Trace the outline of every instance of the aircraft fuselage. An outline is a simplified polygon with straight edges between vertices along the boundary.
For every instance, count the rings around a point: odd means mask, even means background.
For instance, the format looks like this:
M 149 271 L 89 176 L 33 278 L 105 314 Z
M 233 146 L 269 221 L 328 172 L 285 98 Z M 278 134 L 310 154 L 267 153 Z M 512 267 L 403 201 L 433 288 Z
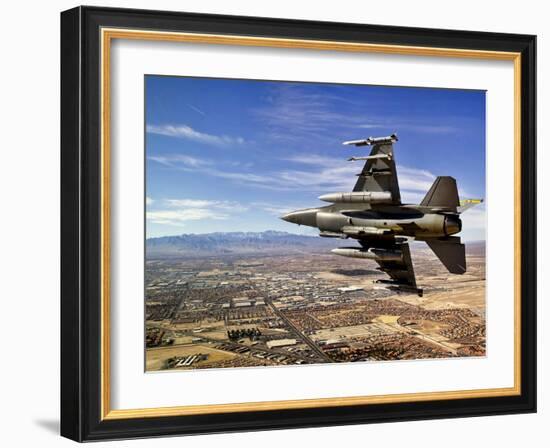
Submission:
M 365 204 L 335 204 L 329 206 L 299 210 L 286 214 L 281 218 L 288 222 L 318 228 L 321 236 L 342 237 L 349 237 L 358 239 L 397 236 L 413 237 L 417 239 L 446 237 L 461 232 L 461 221 L 456 214 L 443 214 L 432 211 L 429 207 L 424 207 L 416 205 L 388 205 L 365 208 Z

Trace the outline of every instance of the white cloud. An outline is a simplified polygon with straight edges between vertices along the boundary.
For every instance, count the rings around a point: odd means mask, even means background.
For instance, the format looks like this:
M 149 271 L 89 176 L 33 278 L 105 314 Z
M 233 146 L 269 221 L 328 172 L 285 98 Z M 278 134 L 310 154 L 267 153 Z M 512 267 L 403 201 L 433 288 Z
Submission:
M 154 201 L 152 198 L 148 197 L 146 197 L 146 205 L 152 205 Z
M 149 156 L 148 159 L 149 160 L 171 167 L 190 172 L 196 172 L 216 177 L 229 179 L 242 183 L 260 185 L 263 183 L 267 184 L 271 181 L 271 177 L 267 175 L 262 175 L 249 172 L 240 172 L 230 171 L 226 169 L 220 169 L 216 168 L 214 162 L 206 159 L 200 159 L 193 157 L 178 155 L 168 155 L 164 156 Z M 248 163 L 242 167 L 251 167 Z
M 342 163 L 344 159 L 337 159 L 332 157 L 317 155 L 319 154 L 299 154 L 297 155 L 291 156 L 282 160 L 309 165 L 317 165 L 327 167 L 331 167 L 338 163 Z
M 331 187 L 339 187 L 345 191 L 350 190 L 355 179 L 355 175 L 363 167 L 355 163 L 351 163 L 343 164 L 342 159 L 321 156 L 317 155 L 301 155 L 288 158 L 286 160 L 301 164 L 318 167 L 319 171 L 315 172 L 294 170 L 284 173 L 284 178 L 290 182 L 292 179 L 304 186 L 326 185 Z M 397 168 L 398 178 L 400 189 L 404 190 L 421 191 L 426 192 L 431 186 L 436 177 L 435 175 L 428 171 L 399 165 Z
M 186 139 L 202 143 L 219 146 L 227 146 L 239 144 L 242 144 L 246 141 L 241 137 L 231 137 L 223 135 L 219 136 L 205 133 L 196 130 L 185 124 L 175 125 L 163 124 L 165 125 L 147 125 L 146 129 L 148 133 L 172 137 Z
M 157 224 L 165 224 L 181 226 L 187 221 L 193 220 L 212 219 L 220 220 L 227 219 L 228 215 L 206 209 L 196 208 L 185 208 L 187 209 L 169 210 L 148 211 L 146 214 L 147 220 Z
M 373 133 L 391 133 L 406 130 L 426 134 L 450 134 L 460 132 L 459 126 L 452 122 L 444 122 L 436 115 L 430 118 L 429 124 L 398 112 L 381 120 L 379 116 L 371 111 L 376 111 L 380 99 L 373 96 L 366 97 L 359 100 L 343 96 L 319 93 L 313 87 L 305 88 L 300 85 L 279 85 L 273 89 L 266 106 L 253 112 L 267 129 L 266 137 L 289 144 L 301 144 L 319 141 L 328 142 L 349 140 L 355 134 L 361 134 L 362 130 L 373 130 Z M 395 104 L 396 111 L 399 111 L 399 104 Z M 332 87 L 338 90 L 338 85 Z M 345 85 L 339 87 L 346 89 Z
M 165 199 L 156 202 L 162 204 L 164 208 L 148 211 L 146 215 L 148 220 L 152 223 L 178 226 L 182 226 L 188 221 L 211 219 L 216 220 L 225 220 L 231 218 L 232 215 L 245 211 L 249 208 L 235 201 L 222 201 L 198 199 L 184 199 Z
M 272 140 L 299 143 L 305 140 L 309 142 L 330 139 L 340 139 L 339 135 L 334 135 L 335 127 L 337 127 L 341 135 L 347 135 L 352 128 L 356 128 L 361 124 L 373 121 L 363 113 L 355 113 L 350 107 L 357 110 L 360 105 L 352 101 L 337 96 L 317 93 L 313 90 L 296 85 L 285 84 L 274 87 L 268 105 L 254 111 L 257 118 L 267 129 L 266 136 Z
M 410 190 L 427 192 L 432 185 L 437 176 L 428 171 L 404 166 L 398 166 L 397 168 L 399 185 L 401 190 Z
M 250 186 L 274 190 L 287 191 L 295 190 L 321 192 L 332 191 L 351 191 L 356 180 L 356 175 L 362 166 L 356 163 L 346 162 L 339 158 L 323 156 L 315 154 L 303 154 L 283 159 L 298 165 L 304 165 L 304 169 L 296 168 L 262 173 L 239 171 L 231 171 L 227 169 L 218 169 L 213 162 L 209 160 L 177 155 L 173 156 L 161 156 L 149 157 L 150 160 L 183 170 L 226 179 Z M 436 176 L 426 170 L 420 170 L 408 167 L 397 166 L 400 187 L 404 190 L 427 192 Z
M 387 127 L 388 126 L 380 123 L 369 123 L 367 124 L 362 124 L 357 126 L 358 128 L 365 129 L 378 129 Z
M 186 199 L 165 199 L 164 202 L 168 205 L 174 207 L 183 207 L 202 208 L 207 207 L 213 205 L 215 201 L 206 200 Z
M 210 162 L 205 160 L 189 156 L 176 154 L 177 155 L 163 156 L 148 156 L 147 159 L 158 163 L 167 166 L 174 167 L 180 164 L 187 166 L 195 168 L 211 164 Z
M 236 201 L 229 201 L 193 199 L 165 199 L 164 203 L 170 207 L 199 208 L 209 208 L 236 212 L 240 212 L 248 210 L 248 208 L 242 204 Z

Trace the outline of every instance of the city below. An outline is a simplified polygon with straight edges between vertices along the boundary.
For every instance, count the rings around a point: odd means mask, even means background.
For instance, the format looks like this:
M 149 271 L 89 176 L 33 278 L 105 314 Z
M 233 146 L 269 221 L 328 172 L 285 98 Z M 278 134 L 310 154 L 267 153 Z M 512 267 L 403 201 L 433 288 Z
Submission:
M 147 239 L 145 324 L 146 371 L 313 364 L 319 363 L 402 360 L 485 356 L 485 242 L 466 243 L 468 271 L 462 275 L 450 275 L 424 243 L 412 244 L 417 282 L 424 290 L 424 295 L 398 293 L 374 282 L 385 277 L 373 261 L 342 258 L 329 253 L 335 242 L 315 237 L 301 236 L 278 232 L 236 233 Z

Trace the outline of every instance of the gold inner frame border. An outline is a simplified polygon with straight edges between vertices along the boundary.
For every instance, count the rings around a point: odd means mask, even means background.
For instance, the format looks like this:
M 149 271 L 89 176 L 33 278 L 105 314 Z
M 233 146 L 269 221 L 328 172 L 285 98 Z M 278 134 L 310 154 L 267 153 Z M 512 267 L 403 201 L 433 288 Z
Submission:
M 359 405 L 512 396 L 521 394 L 521 238 L 521 53 L 464 49 L 310 40 L 173 32 L 165 32 L 131 29 L 101 28 L 101 149 L 101 325 L 100 351 L 101 361 L 101 407 L 101 419 L 105 420 L 195 415 L 221 413 L 297 409 Z M 110 162 L 111 147 L 110 142 L 110 83 L 111 43 L 115 39 L 121 39 L 262 47 L 372 53 L 513 61 L 514 65 L 514 386 L 506 388 L 395 394 L 292 400 L 253 402 L 126 409 L 111 409 L 110 364 L 110 184 L 111 177 Z

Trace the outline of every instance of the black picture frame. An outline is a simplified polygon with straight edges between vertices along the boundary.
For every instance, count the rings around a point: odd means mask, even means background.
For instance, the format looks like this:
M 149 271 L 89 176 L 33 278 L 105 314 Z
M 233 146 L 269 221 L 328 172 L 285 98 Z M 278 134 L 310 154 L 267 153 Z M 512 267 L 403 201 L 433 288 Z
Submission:
M 293 20 L 92 7 L 78 7 L 61 13 L 61 375 L 61 435 L 80 441 L 306 427 L 536 412 L 536 48 L 536 36 L 525 35 Z M 521 394 L 511 396 L 311 408 L 136 418 L 102 419 L 101 402 L 101 233 L 101 109 L 100 29 L 104 27 L 326 41 L 367 43 L 510 52 L 521 54 L 521 272 L 521 352 L 520 356 Z

